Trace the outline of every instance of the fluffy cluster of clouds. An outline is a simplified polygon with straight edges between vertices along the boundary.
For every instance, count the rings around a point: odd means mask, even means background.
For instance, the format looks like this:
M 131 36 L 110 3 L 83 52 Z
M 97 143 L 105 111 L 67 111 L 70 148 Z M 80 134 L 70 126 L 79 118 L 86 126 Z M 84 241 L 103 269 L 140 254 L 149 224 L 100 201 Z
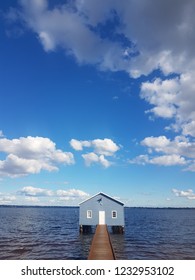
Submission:
M 38 188 L 31 186 L 25 186 L 27 187 L 23 187 L 20 192 L 21 195 L 25 195 L 28 198 L 50 197 L 57 197 L 62 201 L 66 201 L 78 199 L 85 199 L 90 196 L 89 195 L 89 194 L 81 190 L 77 189 L 72 189 L 64 190 L 60 189 L 55 191 L 42 188 Z
M 160 117 L 162 118 L 171 120 L 171 125 L 166 129 L 171 129 L 184 135 L 188 136 L 195 137 L 195 100 L 194 95 L 195 87 L 193 82 L 195 77 L 193 73 L 189 72 L 181 73 L 180 77 L 175 77 L 177 78 L 163 80 L 158 78 L 151 82 L 146 82 L 142 83 L 140 96 L 150 104 L 152 108 L 145 112 L 152 114 L 156 117 Z
M 186 198 L 190 200 L 194 200 L 195 198 L 195 194 L 192 189 L 189 189 L 185 191 L 183 190 L 173 189 L 172 192 L 178 197 L 182 197 Z
M 92 148 L 93 150 L 94 151 L 85 154 L 81 154 L 85 162 L 86 166 L 90 166 L 95 163 L 97 163 L 101 165 L 106 168 L 112 165 L 112 162 L 108 160 L 105 156 L 109 156 L 110 157 L 115 155 L 115 154 L 120 148 L 117 144 L 110 139 L 106 138 L 104 139 L 95 139 L 90 141 L 84 140 L 85 141 L 81 140 L 72 139 L 70 142 L 71 147 L 75 150 L 78 151 L 83 151 L 84 148 Z
M 152 164 L 167 166 L 171 166 L 178 165 L 184 166 L 184 170 L 192 171 L 195 172 L 195 142 L 184 136 L 176 136 L 174 140 L 170 140 L 165 136 L 160 136 L 158 137 L 146 137 L 142 142 L 141 140 L 141 145 L 147 148 L 148 154 L 140 155 L 130 161 L 130 163 L 134 163 L 146 165 L 147 163 Z
M 26 28 L 35 33 L 46 52 L 55 51 L 59 48 L 63 49 L 67 55 L 73 56 L 79 64 L 94 64 L 102 70 L 123 71 L 135 79 L 143 75 L 147 76 L 158 68 L 163 75 L 159 75 L 153 80 L 148 79 L 141 84 L 140 97 L 150 105 L 150 109 L 145 112 L 154 118 L 163 118 L 171 122 L 166 128 L 184 136 L 195 137 L 195 88 L 194 84 L 195 76 L 195 35 L 194 31 L 195 21 L 195 0 L 162 0 L 158 1 L 154 0 L 137 1 L 131 0 L 109 0 L 105 1 L 91 0 L 62 1 L 56 5 L 50 0 L 18 0 L 19 5 L 17 9 L 10 9 L 7 18 L 13 22 L 20 20 Z M 185 160 L 181 155 L 166 155 L 153 159 L 145 156 L 145 163 L 157 164 L 166 162 L 170 166 L 173 162 L 183 165 Z M 104 153 L 100 154 L 96 151 L 82 156 L 88 165 L 97 161 L 106 167 L 110 164 Z M 73 147 L 77 150 L 94 145 L 86 141 L 72 142 Z M 8 165 L 17 159 L 10 157 L 8 161 Z
M 69 202 L 72 206 L 73 201 L 75 205 L 79 203 L 79 202 L 88 198 L 89 194 L 81 190 L 77 189 L 71 189 L 63 190 L 65 189 L 52 190 L 43 188 L 39 188 L 31 186 L 25 186 L 20 190 L 13 195 L 14 194 L 6 194 L 0 193 L 0 205 L 4 204 L 29 204 L 48 205 L 65 205 L 62 203 L 69 204 Z
M 50 172 L 54 171 L 58 171 L 60 165 L 71 165 L 75 164 L 74 156 L 72 152 L 66 152 L 56 148 L 56 144 L 48 138 L 27 136 L 29 137 L 21 137 L 17 139 L 10 139 L 4 138 L 2 132 L 2 138 L 0 138 L 0 153 L 6 157 L 2 160 L 0 160 L 0 177 L 18 177 L 25 176 L 31 174 L 37 174 L 44 170 Z M 92 165 L 90 164 L 96 163 L 106 168 L 111 166 L 112 163 L 104 156 L 113 157 L 120 147 L 116 144 L 110 139 L 104 138 L 106 139 L 96 139 L 89 141 L 80 141 L 73 138 L 70 142 L 71 147 L 76 151 L 81 151 L 85 148 L 92 148 L 93 151 L 82 155 L 87 167 Z
M 4 160 L 0 160 L 0 176 L 4 176 L 15 177 L 24 176 L 30 174 L 35 174 L 39 173 L 43 170 L 49 171 L 49 172 L 58 170 L 58 164 L 64 164 L 69 165 L 74 164 L 74 155 L 70 152 L 64 152 L 60 149 L 56 149 L 56 146 L 54 142 L 47 138 L 39 137 L 33 137 L 30 136 L 26 137 L 22 137 L 18 139 L 14 139 L 0 138 L 0 152 L 6 154 L 6 158 Z
M 20 19 L 25 25 L 35 33 L 46 51 L 53 51 L 60 47 L 64 49 L 67 54 L 72 54 L 79 63 L 86 63 L 97 64 L 103 69 L 108 69 L 114 71 L 123 70 L 127 72 L 133 77 L 138 77 L 143 74 L 147 75 L 155 69 L 159 68 L 166 74 L 175 72 L 182 73 L 193 69 L 194 65 L 194 49 L 193 47 L 195 38 L 193 27 L 195 23 L 194 16 L 195 4 L 193 0 L 180 1 L 174 0 L 170 3 L 170 0 L 162 0 L 158 1 L 152 0 L 143 1 L 109 0 L 105 1 L 91 0 L 62 1 L 55 6 L 50 0 L 19 0 L 20 8 L 16 9 L 11 9 L 7 17 L 11 20 Z M 113 24 L 108 26 L 113 30 L 109 30 L 106 35 L 103 31 L 111 21 Z

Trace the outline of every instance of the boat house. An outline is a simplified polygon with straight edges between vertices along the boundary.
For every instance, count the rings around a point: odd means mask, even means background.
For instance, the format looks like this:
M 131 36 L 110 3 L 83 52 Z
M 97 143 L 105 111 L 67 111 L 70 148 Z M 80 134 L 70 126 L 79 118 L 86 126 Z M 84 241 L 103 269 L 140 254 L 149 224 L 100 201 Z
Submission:
M 121 202 L 101 192 L 84 201 L 80 203 L 79 221 L 80 231 L 81 233 L 91 231 L 92 226 L 103 225 L 111 226 L 114 233 L 115 232 L 123 233 L 124 227 L 124 204 Z

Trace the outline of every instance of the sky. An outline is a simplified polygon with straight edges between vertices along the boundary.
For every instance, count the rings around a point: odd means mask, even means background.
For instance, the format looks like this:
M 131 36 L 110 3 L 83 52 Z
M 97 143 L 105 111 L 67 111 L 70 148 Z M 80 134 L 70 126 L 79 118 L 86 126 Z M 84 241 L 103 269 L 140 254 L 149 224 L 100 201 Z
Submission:
M 0 204 L 19 205 L 76 206 L 82 201 L 101 191 L 123 202 L 126 206 L 139 207 L 195 207 L 195 47 L 195 4 L 194 0 L 108 0 L 104 1 L 94 0 L 9 0 L 0 2 Z

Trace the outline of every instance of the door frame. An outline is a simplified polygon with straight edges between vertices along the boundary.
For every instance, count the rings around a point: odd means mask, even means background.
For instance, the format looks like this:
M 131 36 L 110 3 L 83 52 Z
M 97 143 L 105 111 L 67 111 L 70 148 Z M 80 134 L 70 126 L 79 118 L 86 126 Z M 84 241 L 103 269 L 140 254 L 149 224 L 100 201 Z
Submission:
M 99 224 L 101 225 L 105 225 L 106 222 L 105 219 L 106 221 L 105 216 L 105 211 L 99 211 Z

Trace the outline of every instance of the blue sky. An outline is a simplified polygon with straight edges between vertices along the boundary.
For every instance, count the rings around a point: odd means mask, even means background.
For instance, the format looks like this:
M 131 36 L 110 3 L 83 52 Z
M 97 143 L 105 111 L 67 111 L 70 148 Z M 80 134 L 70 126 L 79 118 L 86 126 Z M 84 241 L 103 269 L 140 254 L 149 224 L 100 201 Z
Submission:
M 101 191 L 119 199 L 129 206 L 174 207 L 195 207 L 195 102 L 194 85 L 195 67 L 194 50 L 195 36 L 193 31 L 195 23 L 194 15 L 195 5 L 193 0 L 181 1 L 156 0 L 134 1 L 116 1 L 80 0 L 70 1 L 25 0 L 11 1 L 0 3 L 0 204 L 33 205 L 76 205 L 84 199 Z

